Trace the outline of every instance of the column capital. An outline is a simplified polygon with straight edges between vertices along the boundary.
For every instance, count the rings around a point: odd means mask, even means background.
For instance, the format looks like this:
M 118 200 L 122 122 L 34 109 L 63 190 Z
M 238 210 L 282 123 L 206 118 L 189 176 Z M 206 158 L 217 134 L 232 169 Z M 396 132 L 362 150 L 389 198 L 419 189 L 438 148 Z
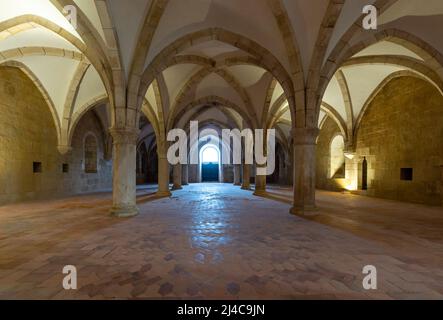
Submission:
M 316 140 L 319 134 L 320 130 L 317 128 L 293 128 L 292 131 L 293 140 L 295 145 L 314 145 L 316 144 Z
M 350 154 L 355 154 L 356 152 L 356 147 L 354 142 L 352 141 L 347 141 L 345 145 L 345 147 L 344 152 Z
M 71 146 L 63 145 L 58 145 L 57 148 L 60 154 L 64 156 L 70 154 L 72 152 L 73 148 Z
M 135 128 L 130 127 L 126 127 L 124 128 L 110 128 L 110 133 L 113 139 L 113 143 L 116 144 L 136 144 L 139 136 L 139 130 Z

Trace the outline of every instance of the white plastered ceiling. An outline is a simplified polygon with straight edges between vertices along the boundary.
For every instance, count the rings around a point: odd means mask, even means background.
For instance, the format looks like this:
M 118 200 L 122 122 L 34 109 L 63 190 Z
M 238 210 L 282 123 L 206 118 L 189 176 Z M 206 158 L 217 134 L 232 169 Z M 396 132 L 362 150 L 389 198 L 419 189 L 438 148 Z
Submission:
M 366 48 L 355 55 L 353 57 L 372 56 L 376 55 L 401 56 L 405 56 L 419 60 L 424 61 L 423 58 L 407 48 L 401 45 L 388 41 L 380 41 Z
M 443 15 L 443 1 L 439 0 L 399 0 L 394 4 L 380 16 L 379 21 L 382 25 L 396 20 L 402 17 L 407 16 L 424 16 Z
M 75 4 L 77 4 L 79 8 L 83 11 L 90 21 L 98 33 L 99 33 L 104 41 L 105 37 L 102 24 L 98 13 L 96 5 L 94 0 L 74 0 Z
M 343 119 L 346 119 L 347 115 L 346 114 L 345 101 L 344 103 L 343 95 L 341 91 L 341 89 L 336 77 L 334 76 L 331 80 L 324 95 L 323 100 L 325 102 L 329 105 L 335 108 L 335 109 L 340 115 Z
M 101 80 L 99 75 L 95 69 L 91 65 L 87 71 L 79 87 L 76 102 L 75 100 L 74 113 L 81 108 L 86 107 L 91 100 L 106 95 L 106 90 Z
M 128 1 L 116 0 L 108 0 L 112 18 L 116 29 L 120 46 L 120 50 L 125 71 L 128 77 L 131 66 L 131 62 L 137 43 L 137 38 L 142 28 L 144 18 L 151 3 L 151 0 L 132 0 Z
M 9 29 L 1 30 L 0 53 L 3 57 L 1 63 L 18 62 L 25 67 L 25 72 L 30 71 L 48 95 L 55 109 L 53 113 L 58 123 L 64 125 L 63 117 L 67 114 L 72 115 L 82 107 L 88 108 L 87 102 L 93 102 L 95 98 L 106 96 L 106 92 L 102 80 L 96 70 L 78 48 L 53 30 L 37 23 L 39 18 L 43 18 L 57 25 L 60 30 L 69 33 L 80 40 L 80 43 L 85 44 L 75 29 L 58 9 L 48 0 L 22 0 L 18 1 L 0 0 L 0 23 L 23 15 L 36 16 L 37 20 L 33 20 Z M 98 25 L 98 14 L 93 1 L 78 1 L 76 2 L 87 15 L 92 17 L 93 24 L 98 28 L 98 32 L 103 35 L 103 29 Z M 80 64 L 89 65 L 85 74 L 78 74 Z M 71 127 L 60 127 L 61 130 L 70 131 Z M 81 81 L 73 81 L 76 76 Z M 72 84 L 79 85 L 72 89 Z M 73 89 L 77 94 L 71 95 Z M 67 106 L 71 110 L 64 110 Z M 68 126 L 72 122 L 68 121 Z
M 59 57 L 37 56 L 29 56 L 15 59 L 16 60 L 22 62 L 34 73 L 48 93 L 54 104 L 60 121 L 63 115 L 63 110 L 70 83 L 73 75 L 79 63 L 78 61 Z
M 244 107 L 243 102 L 237 92 L 221 77 L 217 74 L 212 73 L 204 78 L 201 83 L 197 86 L 195 97 L 195 101 L 196 100 L 210 96 L 219 96 L 229 100 L 230 101 L 240 107 Z
M 266 72 L 267 71 L 259 67 L 246 65 L 238 65 L 236 66 L 232 66 L 227 68 L 236 78 L 243 87 L 249 87 L 254 85 L 260 81 L 263 76 Z
M 29 15 L 35 15 L 41 17 L 50 21 L 54 23 L 69 32 L 73 35 L 80 39 L 81 39 L 77 32 L 74 28 L 57 8 L 53 5 L 47 0 L 22 0 L 16 1 L 4 0 L 0 0 L 0 22 L 2 22 L 14 18 L 18 16 Z
M 301 56 L 304 70 L 308 70 L 310 62 L 310 58 L 313 52 L 320 26 L 328 4 L 328 0 L 317 0 L 313 1 L 299 0 L 284 0 L 283 2 L 286 8 L 296 36 L 298 43 L 303 43 L 303 46 L 300 46 Z
M 285 25 L 273 15 L 269 0 L 170 0 L 166 6 L 158 24 L 149 25 L 155 30 L 144 62 L 145 68 L 164 49 L 179 38 L 204 29 L 217 27 L 237 34 L 257 44 L 250 45 L 251 50 L 261 47 L 270 52 L 288 75 L 293 75 L 289 62 L 288 48 L 279 26 Z M 153 0 L 108 0 L 104 2 L 91 0 L 74 0 L 96 30 L 98 35 L 104 39 L 111 34 L 110 30 L 104 30 L 97 5 L 102 9 L 107 8 L 111 20 L 106 22 L 108 27 L 112 26 L 118 45 L 118 58 L 122 61 L 127 83 L 130 73 L 139 37 L 149 10 L 153 8 Z M 217 40 L 204 38 L 176 49 L 176 55 L 192 55 L 215 60 L 214 68 L 227 72 L 240 87 L 240 92 L 248 94 L 259 122 L 272 77 L 263 68 L 246 64 L 224 65 L 225 58 L 248 58 L 252 54 L 238 49 L 235 42 L 230 44 Z M 379 17 L 380 31 L 386 28 L 404 30 L 421 39 L 437 50 L 443 51 L 443 43 L 439 29 L 443 23 L 443 0 L 398 0 Z M 282 9 L 286 11 L 300 54 L 305 80 L 316 49 L 317 37 L 321 32 L 321 25 L 325 17 L 330 2 L 326 0 L 281 0 Z M 20 61 L 34 73 L 49 95 L 61 120 L 72 80 L 78 69 L 80 62 L 68 57 L 35 54 L 31 56 L 20 56 L 3 59 Z M 354 120 L 358 116 L 368 99 L 381 82 L 393 73 L 407 68 L 395 65 L 370 64 L 358 65 L 353 64 L 341 68 L 349 89 Z M 8 50 L 29 47 L 55 48 L 79 53 L 79 49 L 57 34 L 32 21 L 13 30 L 0 30 L 0 53 Z M 46 19 L 83 41 L 77 32 L 52 2 L 48 0 L 0 0 L 0 23 L 18 16 L 33 15 Z M 166 87 L 159 86 L 162 94 L 167 95 L 165 110 L 169 110 L 189 79 L 204 67 L 187 62 L 162 71 Z M 246 111 L 244 100 L 229 82 L 212 72 L 199 83 L 191 99 L 197 99 L 209 96 L 217 96 L 230 101 Z M 364 5 L 373 4 L 375 0 L 346 0 L 342 8 L 327 46 L 324 62 L 343 36 L 362 14 Z M 420 64 L 427 63 L 426 57 L 420 55 L 420 51 L 389 38 L 369 46 L 353 57 L 386 56 L 406 58 Z M 73 105 L 76 112 L 88 102 L 106 94 L 101 77 L 91 64 L 81 79 Z M 344 96 L 335 76 L 333 77 L 322 100 L 332 107 L 344 122 L 348 122 Z M 348 41 L 350 46 L 373 39 L 372 34 L 357 33 Z M 146 97 L 158 117 L 159 111 L 152 84 L 146 92 Z M 281 85 L 277 84 L 272 94 L 270 109 L 284 92 Z M 291 121 L 289 109 L 282 115 L 281 120 Z M 273 59 L 267 63 L 271 72 L 276 65 Z M 326 114 L 321 111 L 320 121 Z M 230 110 L 236 116 L 241 119 L 239 114 Z M 98 57 L 104 61 L 110 57 Z M 86 57 L 81 63 L 89 63 Z
M 369 97 L 383 80 L 393 73 L 401 70 L 405 70 L 405 68 L 399 66 L 377 65 L 358 65 L 360 66 L 344 67 L 343 72 L 347 80 L 353 105 L 353 112 L 354 118 L 357 118 L 359 114 Z
M 185 35 L 202 29 L 218 27 L 244 36 L 260 44 L 272 52 L 283 65 L 289 69 L 289 64 L 284 43 L 281 38 L 276 36 L 279 32 L 278 26 L 273 15 L 268 6 L 266 1 L 260 0 L 170 0 L 167 6 L 164 14 L 153 40 L 151 49 L 146 62 L 147 65 L 157 56 L 164 47 Z
M 175 65 L 165 70 L 163 74 L 168 91 L 169 97 L 169 101 L 173 104 L 175 101 L 182 88 L 191 77 L 197 72 L 201 70 L 201 66 L 199 66 L 192 64 L 182 64 L 178 65 Z
M 2 41 L 0 41 L 0 51 L 3 51 L 17 48 L 26 47 L 49 47 L 65 49 L 78 52 L 80 51 L 77 48 L 59 35 L 49 30 L 39 26 L 35 26 L 34 28 L 21 32 L 13 36 L 10 36 Z

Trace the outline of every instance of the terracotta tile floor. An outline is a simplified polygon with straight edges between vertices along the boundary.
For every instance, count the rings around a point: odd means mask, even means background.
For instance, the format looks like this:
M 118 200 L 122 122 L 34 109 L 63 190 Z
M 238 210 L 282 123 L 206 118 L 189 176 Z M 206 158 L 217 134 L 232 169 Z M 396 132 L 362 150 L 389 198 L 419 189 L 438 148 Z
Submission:
M 307 219 L 289 215 L 290 189 L 270 187 L 270 195 L 277 200 L 253 197 L 251 193 L 230 185 L 203 184 L 188 186 L 174 194 L 171 199 L 155 199 L 150 196 L 140 196 L 139 203 L 141 214 L 135 218 L 119 219 L 108 216 L 111 194 L 107 193 L 0 207 L 0 299 L 65 299 L 157 298 L 225 299 L 370 298 L 393 299 L 426 298 L 443 299 L 443 209 L 336 193 L 318 192 L 319 217 Z M 62 270 L 65 265 L 75 265 L 78 272 L 78 291 L 65 291 L 62 287 Z M 370 264 L 378 268 L 378 291 L 365 291 L 362 287 L 363 267 Z M 138 191 L 140 195 L 155 191 L 151 188 Z

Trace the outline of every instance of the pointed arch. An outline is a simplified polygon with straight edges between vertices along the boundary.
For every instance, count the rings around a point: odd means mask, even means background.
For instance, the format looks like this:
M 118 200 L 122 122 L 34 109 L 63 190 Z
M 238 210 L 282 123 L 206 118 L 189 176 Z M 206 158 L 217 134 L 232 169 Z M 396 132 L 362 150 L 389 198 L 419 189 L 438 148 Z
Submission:
M 234 103 L 228 100 L 218 96 L 212 95 L 213 96 L 208 96 L 201 98 L 181 107 L 176 113 L 178 119 L 187 111 L 194 107 L 204 105 L 211 105 L 219 107 L 223 107 L 231 109 L 236 111 L 240 115 L 250 128 L 253 128 L 251 120 L 245 112 L 238 106 Z M 173 127 L 176 123 L 172 123 Z
M 75 100 L 81 83 L 86 73 L 90 66 L 90 64 L 86 63 L 80 63 L 71 81 L 65 101 L 62 118 L 61 132 L 62 140 L 60 145 L 70 146 L 69 139 L 69 130 L 71 125 L 74 108 Z
M 317 90 L 318 85 L 321 80 L 321 70 L 328 46 L 327 45 L 332 37 L 335 26 L 344 5 L 344 1 L 334 1 L 330 0 L 325 13 L 313 51 L 313 54 L 310 60 L 310 63 L 306 87 L 306 97 L 303 105 L 302 103 L 297 103 L 297 109 L 300 116 L 296 119 L 297 127 L 302 127 L 317 128 L 318 118 L 316 114 L 316 105 L 319 100 L 321 101 L 322 96 L 318 97 Z
M 51 98 L 43 85 L 38 78 L 24 63 L 18 61 L 12 60 L 0 63 L 0 67 L 11 67 L 20 69 L 34 84 L 39 91 L 46 102 L 52 115 L 57 134 L 57 140 L 60 145 L 61 139 L 61 126 L 59 116 L 54 104 Z
M 354 118 L 353 107 L 351 95 L 347 80 L 342 70 L 338 70 L 335 76 L 339 86 L 343 99 L 345 108 L 346 116 L 346 121 L 345 119 L 346 127 L 346 132 L 348 132 L 348 137 L 351 141 L 353 139 L 352 134 L 353 134 Z M 329 105 L 323 101 L 322 107 L 326 106 L 330 110 Z
M 270 82 L 268 88 L 263 108 L 261 120 L 261 124 L 263 128 L 265 128 L 270 110 L 270 108 L 275 89 L 278 83 L 278 82 L 274 77 Z
M 417 63 L 421 68 L 426 67 L 434 71 L 443 80 L 443 55 L 432 46 L 421 39 L 405 31 L 391 28 L 379 32 L 367 39 L 363 39 L 354 45 L 350 44 L 351 37 L 341 39 L 340 42 L 332 52 L 322 70 L 321 80 L 318 87 L 318 95 L 322 98 L 331 79 L 337 71 L 340 68 L 350 59 L 357 62 L 356 58 L 351 58 L 357 53 L 374 44 L 384 40 L 393 42 L 401 45 L 421 56 L 425 61 L 425 63 Z M 348 32 L 349 35 L 354 34 L 358 28 L 353 26 Z M 402 57 L 404 58 L 398 60 L 396 64 L 403 63 L 411 59 Z M 320 108 L 320 102 L 317 107 L 317 119 L 318 119 Z M 394 58 L 387 56 L 381 56 L 388 60 Z M 363 36 L 367 34 L 363 33 Z
M 362 120 L 369 107 L 373 101 L 382 90 L 387 85 L 393 80 L 397 78 L 404 77 L 412 77 L 420 79 L 432 84 L 435 88 L 435 84 L 431 83 L 427 78 L 416 72 L 408 70 L 401 70 L 391 74 L 384 79 L 372 93 L 366 101 L 361 110 L 356 120 L 354 131 L 354 136 L 356 137 L 359 129 L 361 125 Z M 436 87 L 439 91 L 443 96 L 443 91 L 437 87 Z
M 101 104 L 107 103 L 109 102 L 108 97 L 106 94 L 104 95 L 100 95 L 92 99 L 79 108 L 72 116 L 71 124 L 68 131 L 68 135 L 67 146 L 71 146 L 72 140 L 73 135 L 78 124 L 84 115 L 89 111 L 95 107 Z
M 345 141 L 350 141 L 349 137 L 347 124 L 346 122 L 340 115 L 333 106 L 330 105 L 325 102 L 322 102 L 321 110 L 325 112 L 327 116 L 324 120 L 328 117 L 330 117 L 336 123 L 339 128 L 341 133 L 345 139 Z M 323 124 L 321 124 L 320 127 L 321 128 Z
M 302 61 L 298 44 L 295 33 L 292 26 L 288 13 L 284 5 L 281 0 L 268 0 L 268 4 L 274 16 L 280 31 L 282 38 L 284 44 L 285 44 L 291 70 L 291 72 L 294 84 L 294 88 L 296 92 L 304 90 L 305 86 L 304 77 L 304 71 L 302 65 Z
M 141 84 L 138 93 L 138 101 L 137 105 L 141 105 L 140 101 L 142 101 L 143 97 L 152 81 L 156 78 L 157 75 L 165 70 L 175 56 L 184 50 L 193 46 L 196 42 L 204 40 L 216 40 L 233 46 L 251 55 L 250 61 L 256 62 L 256 60 L 261 60 L 259 66 L 272 73 L 282 86 L 290 102 L 293 117 L 295 117 L 295 106 L 292 101 L 295 94 L 292 79 L 279 61 L 266 49 L 259 44 L 241 35 L 219 28 L 208 28 L 184 36 L 178 39 L 162 50 L 153 60 L 150 65 L 146 68 L 141 77 Z
M 252 122 L 255 128 L 257 127 L 257 123 L 256 114 L 249 95 L 247 91 L 242 87 L 238 81 L 232 74 L 225 70 L 218 68 L 203 68 L 194 74 L 187 82 L 182 88 L 176 98 L 174 104 L 171 109 L 167 121 L 167 130 L 171 130 L 174 122 L 177 111 L 184 104 L 189 93 L 191 91 L 195 88 L 208 76 L 212 73 L 219 75 L 223 79 L 230 85 L 242 100 L 248 113 L 248 117 Z
M 141 108 L 144 96 L 150 84 L 158 74 L 155 75 L 147 85 L 144 91 L 140 89 L 141 83 L 141 79 L 145 65 L 147 55 L 156 30 L 164 13 L 169 0 L 152 0 L 147 15 L 145 18 L 142 29 L 139 35 L 133 57 L 128 79 L 127 102 L 127 108 L 137 110 Z M 142 91 L 142 95 L 140 97 L 140 91 Z M 128 123 L 128 119 L 126 119 L 126 123 Z

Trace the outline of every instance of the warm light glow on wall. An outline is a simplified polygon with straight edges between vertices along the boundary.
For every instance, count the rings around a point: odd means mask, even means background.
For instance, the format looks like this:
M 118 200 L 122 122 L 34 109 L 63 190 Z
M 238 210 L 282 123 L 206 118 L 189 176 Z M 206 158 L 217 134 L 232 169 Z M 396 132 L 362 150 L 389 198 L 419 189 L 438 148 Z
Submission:
M 356 191 L 358 188 L 356 184 L 350 182 L 350 180 L 346 179 L 334 179 L 335 183 L 337 183 L 341 189 L 351 191 Z
M 355 156 L 355 155 L 354 153 L 344 152 L 344 156 L 350 160 L 353 160 Z
M 345 145 L 343 136 L 339 135 L 338 135 L 331 141 L 330 150 L 330 155 L 331 159 L 330 164 L 330 178 L 333 178 L 342 167 L 345 163 L 344 150 Z
M 352 184 L 349 184 L 344 188 L 349 191 L 354 191 L 358 190 L 358 188 L 356 184 L 350 183 Z

